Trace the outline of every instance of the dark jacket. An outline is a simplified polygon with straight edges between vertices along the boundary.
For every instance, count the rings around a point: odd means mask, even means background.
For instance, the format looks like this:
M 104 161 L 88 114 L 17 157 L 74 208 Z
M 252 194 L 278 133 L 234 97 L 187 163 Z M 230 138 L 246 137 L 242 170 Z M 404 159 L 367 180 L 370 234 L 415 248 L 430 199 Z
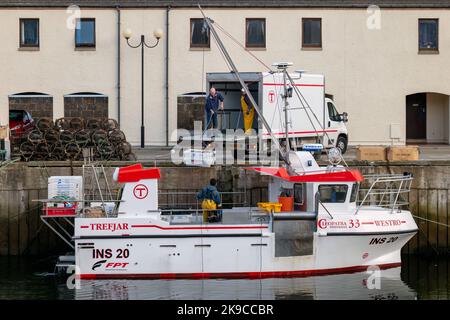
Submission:
M 197 194 L 197 199 L 203 201 L 201 200 L 208 199 L 213 200 L 217 205 L 221 204 L 221 201 L 219 193 L 216 187 L 211 185 L 209 185 L 205 187 L 198 193 Z
M 220 102 L 225 100 L 224 99 L 224 98 L 220 92 L 217 92 L 216 96 L 214 97 L 209 94 L 206 96 L 205 107 L 205 111 L 207 112 L 211 112 L 211 110 L 215 112 L 218 110 Z

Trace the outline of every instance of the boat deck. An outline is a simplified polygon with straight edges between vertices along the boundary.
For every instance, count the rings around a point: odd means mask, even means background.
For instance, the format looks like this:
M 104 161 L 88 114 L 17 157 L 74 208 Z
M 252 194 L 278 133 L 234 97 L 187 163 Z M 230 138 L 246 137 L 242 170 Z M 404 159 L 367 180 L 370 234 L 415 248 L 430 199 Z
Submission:
M 244 207 L 242 208 L 222 209 L 222 220 L 218 222 L 206 222 L 209 224 L 224 224 L 228 225 L 239 224 L 267 224 L 270 219 L 270 215 L 263 211 L 259 210 L 259 208 Z M 203 224 L 203 210 L 181 209 L 175 210 L 162 210 L 162 219 L 170 222 L 170 224 Z

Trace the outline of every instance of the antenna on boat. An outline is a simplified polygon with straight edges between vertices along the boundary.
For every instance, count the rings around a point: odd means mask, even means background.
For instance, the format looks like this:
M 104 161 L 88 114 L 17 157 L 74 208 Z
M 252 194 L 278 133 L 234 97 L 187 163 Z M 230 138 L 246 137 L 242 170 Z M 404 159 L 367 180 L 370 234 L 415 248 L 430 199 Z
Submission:
M 289 121 L 288 116 L 288 109 L 289 103 L 287 98 L 292 97 L 292 87 L 288 88 L 287 83 L 287 75 L 286 77 L 288 67 L 293 65 L 293 63 L 291 62 L 276 62 L 278 63 L 274 63 L 271 65 L 277 67 L 278 70 L 283 73 L 283 82 L 284 92 L 282 98 L 283 96 L 284 105 L 285 127 L 285 146 L 287 153 L 291 150 L 290 146 L 289 137 L 289 132 L 288 125 Z
M 263 115 L 251 93 L 247 86 L 241 77 L 233 61 L 227 51 L 223 43 L 217 33 L 213 25 L 214 21 L 207 17 L 199 4 L 198 6 L 214 38 L 226 61 L 229 65 L 238 80 L 253 106 L 259 118 L 262 122 L 270 137 L 272 142 L 278 150 L 280 154 L 281 159 L 287 164 L 288 170 L 294 172 L 291 167 L 290 161 L 288 155 L 288 149 L 283 150 L 277 138 L 273 134 L 269 124 Z

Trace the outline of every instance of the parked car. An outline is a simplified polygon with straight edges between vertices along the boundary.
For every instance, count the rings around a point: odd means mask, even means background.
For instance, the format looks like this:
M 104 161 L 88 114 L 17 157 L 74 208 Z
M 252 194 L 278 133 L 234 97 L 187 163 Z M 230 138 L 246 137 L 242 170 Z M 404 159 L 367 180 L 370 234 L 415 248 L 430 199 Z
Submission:
M 23 110 L 9 110 L 9 121 L 10 133 L 11 137 L 20 137 L 26 133 L 34 129 L 35 127 L 35 121 L 27 111 Z

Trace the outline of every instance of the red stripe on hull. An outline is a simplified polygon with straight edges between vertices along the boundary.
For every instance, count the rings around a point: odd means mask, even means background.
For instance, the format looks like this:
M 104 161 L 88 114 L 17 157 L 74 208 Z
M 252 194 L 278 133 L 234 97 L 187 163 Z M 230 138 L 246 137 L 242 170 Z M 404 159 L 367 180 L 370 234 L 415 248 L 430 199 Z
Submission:
M 304 277 L 318 275 L 355 272 L 360 271 L 365 271 L 370 266 L 354 266 L 350 267 L 312 270 L 294 271 L 282 271 L 260 272 L 242 272 L 220 273 L 172 273 L 150 274 L 84 274 L 78 275 L 79 279 L 89 280 L 100 279 L 196 279 L 219 278 L 246 278 L 250 279 L 269 278 L 296 277 Z M 401 266 L 401 263 L 391 263 L 389 264 L 376 265 L 381 269 L 386 269 Z
M 156 228 L 164 230 L 217 230 L 238 229 L 266 229 L 269 227 L 267 226 L 229 226 L 201 227 L 163 227 L 156 225 L 133 225 L 130 227 L 137 228 Z

